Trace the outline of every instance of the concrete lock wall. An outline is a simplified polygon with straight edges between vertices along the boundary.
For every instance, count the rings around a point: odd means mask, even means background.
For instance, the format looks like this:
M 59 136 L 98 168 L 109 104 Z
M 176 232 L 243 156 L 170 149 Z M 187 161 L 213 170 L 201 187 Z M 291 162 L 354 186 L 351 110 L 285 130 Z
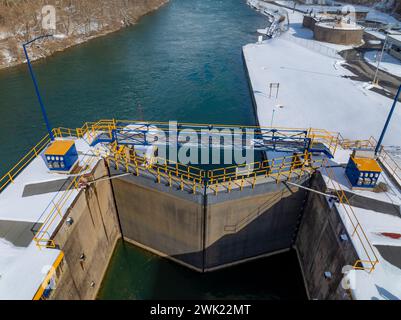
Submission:
M 359 44 L 362 42 L 363 34 L 363 29 L 350 29 L 332 28 L 321 26 L 317 23 L 314 26 L 314 39 L 318 41 L 347 45 Z
M 306 192 L 302 189 L 287 186 L 283 184 L 272 181 L 265 184 L 255 186 L 254 190 L 241 191 L 237 190 L 230 194 L 208 195 L 207 223 L 205 261 L 205 267 L 206 271 L 226 266 L 257 257 L 263 256 L 287 250 L 292 246 L 304 202 L 306 198 Z M 306 184 L 305 180 L 296 182 Z
M 187 266 L 198 270 L 202 268 L 203 224 L 203 201 L 201 196 L 192 195 L 148 180 L 142 177 L 130 176 L 113 180 L 113 185 L 122 232 L 125 240 L 160 255 L 169 257 Z
M 63 251 L 65 255 L 58 274 L 57 287 L 51 298 L 56 299 L 94 299 L 100 286 L 117 241 L 120 237 L 120 233 L 112 191 L 109 179 L 94 183 L 80 192 L 66 214 L 64 220 L 69 216 L 74 220 L 70 227 L 64 221 L 60 226 L 54 237 L 55 242 Z M 103 161 L 100 161 L 94 169 L 93 178 L 98 179 L 109 175 Z M 83 253 L 85 259 L 79 259 Z
M 273 181 L 262 185 L 257 185 L 254 191 L 250 188 L 241 192 L 234 190 L 230 193 L 222 192 L 215 195 L 209 192 L 206 197 L 202 195 L 194 195 L 160 184 L 156 184 L 141 177 L 129 176 L 113 180 L 113 186 L 124 239 L 153 252 L 199 271 L 209 271 L 260 256 L 289 249 L 293 243 L 295 232 L 306 193 L 296 188 L 289 188 L 282 184 L 277 184 Z
M 341 284 L 344 275 L 342 272 L 343 267 L 347 265 L 353 265 L 358 258 L 355 250 L 352 244 L 351 240 L 342 241 L 340 235 L 345 234 L 350 238 L 345 229 L 341 219 L 337 210 L 334 205 L 331 209 L 326 197 L 315 193 L 309 193 L 298 235 L 295 245 L 308 294 L 311 299 L 338 299 L 340 300 L 349 299 L 349 295 Z M 325 192 L 325 185 L 322 176 L 317 174 L 312 179 L 310 187 Z M 333 276 L 330 279 L 326 278 L 324 273 L 327 271 Z
M 225 192 L 214 193 L 210 191 L 194 195 L 163 184 L 158 184 L 148 177 L 130 175 L 114 179 L 99 181 L 80 192 L 66 215 L 75 221 L 69 227 L 64 221 L 55 234 L 54 240 L 66 254 L 57 276 L 57 287 L 51 299 L 95 299 L 117 241 L 121 237 L 120 226 L 125 240 L 198 271 L 206 272 L 282 251 L 295 247 L 297 252 L 309 296 L 313 299 L 347 299 L 348 295 L 341 285 L 343 266 L 352 264 L 358 259 L 351 241 L 341 241 L 340 234 L 347 234 L 336 209 L 330 207 L 325 197 L 273 180 L 257 184 L 254 189 L 248 187 L 243 190 L 233 189 L 231 193 Z M 324 191 L 325 187 L 322 178 L 318 173 L 311 181 L 308 176 L 294 182 Z M 108 171 L 102 160 L 94 170 L 94 179 L 108 176 Z M 332 273 L 331 280 L 324 277 L 326 270 Z M 85 258 L 79 259 L 83 253 Z

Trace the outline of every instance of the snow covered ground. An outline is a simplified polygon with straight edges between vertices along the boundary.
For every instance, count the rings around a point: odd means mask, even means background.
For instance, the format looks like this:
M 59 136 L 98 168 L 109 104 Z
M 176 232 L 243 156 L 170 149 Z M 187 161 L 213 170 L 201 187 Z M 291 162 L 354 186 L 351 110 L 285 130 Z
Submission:
M 282 38 L 277 38 L 266 41 L 262 44 L 247 44 L 243 49 L 245 59 L 257 108 L 257 113 L 259 121 L 262 126 L 270 126 L 273 118 L 273 125 L 287 127 L 307 127 L 322 128 L 332 131 L 341 132 L 344 138 L 353 139 L 367 139 L 371 136 L 378 137 L 383 127 L 392 103 L 391 99 L 366 89 L 363 83 L 345 77 L 353 75 L 342 66 L 343 61 L 329 57 L 299 45 L 295 42 Z M 401 145 L 401 109 L 397 108 L 387 134 L 384 143 L 395 146 Z M 280 83 L 277 99 L 275 90 L 270 96 L 270 83 Z
M 296 3 L 296 9 L 304 11 L 311 10 L 311 8 L 314 12 L 329 11 L 335 11 L 344 8 L 345 11 L 352 7 L 357 11 L 368 11 L 367 20 L 371 21 L 375 21 L 388 24 L 395 26 L 401 25 L 400 21 L 399 21 L 394 17 L 384 12 L 374 9 L 376 8 L 361 5 L 345 3 L 340 1 L 335 1 L 336 5 L 332 6 L 311 5 L 301 4 Z M 294 1 L 276 1 L 277 3 L 293 8 L 294 6 Z
M 37 291 L 47 275 L 49 270 L 61 253 L 59 249 L 38 248 L 33 238 L 27 246 L 17 247 L 4 238 L 0 238 L 0 299 L 22 299 L 31 300 Z M 39 156 L 34 159 L 0 195 L 0 221 L 5 223 L 18 222 L 30 224 L 37 223 L 43 223 L 53 210 L 55 204 L 69 191 L 47 192 L 41 194 L 23 195 L 26 185 L 38 184 L 66 179 L 69 175 L 50 172 L 45 164 L 43 159 Z M 75 141 L 79 157 L 80 166 L 87 168 L 81 173 L 90 172 L 98 161 L 94 149 L 89 146 L 83 138 Z M 63 206 L 59 207 L 59 213 L 47 230 L 50 235 L 60 222 L 70 205 L 78 194 L 79 190 L 73 189 L 69 198 L 67 198 Z M 23 236 L 30 231 L 25 229 Z M 91 158 L 95 161 L 87 161 Z
M 379 262 L 371 273 L 366 270 L 352 270 L 346 274 L 346 279 L 350 282 L 349 286 L 354 298 L 360 300 L 397 300 L 401 299 L 401 269 L 387 261 L 380 253 L 377 246 L 389 246 L 395 248 L 401 254 L 401 238 L 393 238 L 384 235 L 387 234 L 401 235 L 401 216 L 393 214 L 379 212 L 353 206 L 351 208 L 337 203 L 336 206 L 340 216 L 354 246 L 361 260 L 373 260 L 375 254 Z M 359 196 L 384 202 L 400 207 L 401 203 L 401 194 L 400 190 L 384 172 L 380 177 L 379 182 L 388 184 L 388 192 L 377 193 L 365 190 L 352 190 L 349 182 L 346 177 L 344 168 L 340 167 L 333 168 L 335 184 L 345 191 Z M 345 164 L 349 156 L 351 150 L 340 150 L 340 157 L 335 157 L 332 163 Z M 331 179 L 325 170 L 321 168 L 322 175 L 329 189 L 333 189 L 333 185 Z M 356 225 L 360 223 L 359 236 L 354 233 L 354 228 L 352 224 Z M 372 266 L 368 263 L 364 263 L 365 267 L 369 268 Z M 365 239 L 361 230 L 367 235 Z
M 396 76 L 401 77 L 401 61 L 395 58 L 386 52 L 384 52 L 381 63 L 380 64 L 380 69 Z M 364 57 L 366 61 L 374 67 L 376 68 L 377 66 L 378 60 L 380 60 L 381 51 L 369 51 L 365 53 Z
M 345 139 L 367 139 L 372 136 L 377 138 L 380 134 L 393 101 L 386 97 L 369 90 L 368 84 L 352 80 L 353 74 L 343 67 L 344 62 L 336 52 L 342 50 L 341 46 L 316 45 L 312 39 L 312 32 L 302 27 L 300 13 L 292 13 L 288 10 L 291 24 L 288 32 L 283 36 L 267 40 L 259 44 L 249 44 L 242 47 L 256 106 L 258 119 L 261 126 L 270 126 L 300 128 L 314 127 L 340 132 Z M 366 254 L 362 245 L 372 244 L 374 254 L 378 257 L 379 263 L 373 272 L 369 273 L 365 270 L 352 270 L 346 275 L 351 281 L 352 296 L 356 299 L 401 299 L 401 269 L 386 261 L 375 246 L 393 246 L 401 249 L 401 240 L 387 237 L 383 233 L 401 233 L 401 216 L 386 214 L 370 210 L 352 207 L 356 218 L 367 235 L 366 240 L 361 242 L 356 237 L 351 237 L 355 248 L 361 259 L 366 259 Z M 377 194 L 370 191 L 358 191 L 352 190 L 344 174 L 344 169 L 339 166 L 336 170 L 336 178 L 342 189 L 360 196 L 385 202 L 399 207 L 401 203 L 401 192 L 385 173 L 380 177 L 380 182 L 385 182 L 389 187 L 389 191 Z M 383 144 L 391 147 L 391 154 L 398 155 L 401 150 L 401 108 L 397 108 L 394 114 Z M 336 204 L 338 211 L 349 234 L 353 233 L 352 225 L 347 213 L 342 205 Z M 348 161 L 351 150 L 340 149 L 336 152 L 335 164 L 343 164 Z M 329 185 L 329 177 L 325 175 L 325 181 Z M 323 47 L 332 49 L 324 53 Z
M 257 108 L 257 114 L 260 124 L 264 126 L 271 125 L 293 127 L 314 127 L 340 132 L 344 138 L 353 139 L 367 139 L 372 136 L 377 138 L 380 134 L 393 101 L 386 97 L 369 90 L 367 84 L 349 79 L 353 74 L 342 66 L 344 62 L 337 52 L 350 47 L 314 41 L 312 31 L 302 26 L 303 14 L 284 9 L 288 12 L 290 23 L 289 31 L 279 37 L 264 41 L 262 44 L 251 44 L 244 46 L 243 51 Z M 401 108 L 397 108 L 383 144 L 391 146 L 401 146 Z M 270 84 L 279 83 L 278 97 L 270 92 Z M 259 4 L 257 0 L 253 0 L 254 7 L 275 8 L 271 5 Z M 353 119 L 352 124 L 348 119 Z
M 44 248 L 40 251 L 33 242 L 26 248 L 20 247 L 16 247 L 11 243 L 0 238 L 0 300 L 32 300 L 38 289 L 45 279 L 49 271 L 60 254 L 61 250 Z

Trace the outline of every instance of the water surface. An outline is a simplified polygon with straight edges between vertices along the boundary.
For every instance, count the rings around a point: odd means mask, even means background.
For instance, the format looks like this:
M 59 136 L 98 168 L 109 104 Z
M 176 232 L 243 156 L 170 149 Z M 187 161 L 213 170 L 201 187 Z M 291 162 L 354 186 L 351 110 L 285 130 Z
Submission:
M 296 299 L 306 299 L 305 293 L 296 255 L 293 251 L 269 257 L 209 273 L 201 274 L 179 265 L 166 259 L 160 258 L 128 243 L 119 241 L 117 245 L 113 258 L 98 296 L 98 299 L 112 300 L 117 299 L 243 299 L 269 300 Z

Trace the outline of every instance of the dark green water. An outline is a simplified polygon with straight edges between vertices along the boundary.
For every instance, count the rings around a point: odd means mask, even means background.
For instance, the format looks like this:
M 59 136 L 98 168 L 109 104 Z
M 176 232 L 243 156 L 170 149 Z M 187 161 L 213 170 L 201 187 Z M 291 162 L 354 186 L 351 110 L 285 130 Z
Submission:
M 258 260 L 211 273 L 200 274 L 178 265 L 165 259 L 160 258 L 126 243 L 119 242 L 116 249 L 102 288 L 99 293 L 99 299 L 276 299 L 306 299 L 301 275 L 298 266 L 296 255 L 291 252 Z
M 242 60 L 241 46 L 257 39 L 256 29 L 266 26 L 267 20 L 246 6 L 245 0 L 172 0 L 169 4 L 152 14 L 145 17 L 135 26 L 108 36 L 96 39 L 34 64 L 52 126 L 79 127 L 86 121 L 94 121 L 104 118 L 131 119 L 143 119 L 157 121 L 176 120 L 190 122 L 253 125 L 255 121 L 250 94 Z M 119 244 L 99 298 L 231 298 L 306 298 L 296 258 L 293 253 L 286 254 L 207 275 L 200 275 L 131 246 Z M 0 172 L 5 172 L 46 133 L 26 65 L 0 72 Z

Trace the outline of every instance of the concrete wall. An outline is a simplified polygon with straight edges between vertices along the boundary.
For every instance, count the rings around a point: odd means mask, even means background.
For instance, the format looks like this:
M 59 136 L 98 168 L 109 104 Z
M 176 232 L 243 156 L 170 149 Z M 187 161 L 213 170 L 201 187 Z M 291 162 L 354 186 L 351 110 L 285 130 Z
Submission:
M 326 197 L 313 193 L 309 193 L 298 235 L 295 245 L 308 294 L 311 299 L 337 299 L 341 300 L 346 299 L 350 299 L 348 293 L 342 288 L 341 283 L 343 277 L 342 268 L 346 265 L 353 265 L 358 258 L 349 236 L 346 231 L 336 208 L 330 208 Z M 316 174 L 311 181 L 311 188 L 325 192 L 325 184 L 320 174 Z M 327 271 L 331 272 L 332 278 L 327 280 L 323 274 Z M 347 234 L 348 240 L 343 242 L 340 238 L 340 234 Z
M 391 48 L 388 52 L 389 52 L 389 54 L 396 58 L 396 59 L 401 60 L 401 52 L 395 50 Z
M 197 269 L 202 269 L 203 223 L 203 201 L 201 196 L 196 196 L 162 185 L 157 184 L 142 177 L 130 176 L 113 180 L 113 184 L 118 212 L 120 218 L 124 239 L 162 256 L 177 257 L 177 261 Z
M 303 20 L 303 27 L 307 28 L 313 31 L 315 26 L 316 20 L 313 16 L 308 15 L 304 15 Z
M 234 190 L 230 193 L 221 192 L 216 195 L 209 191 L 206 196 L 189 194 L 161 184 L 157 184 L 143 177 L 128 176 L 113 180 L 113 186 L 124 239 L 153 252 L 174 260 L 198 271 L 208 271 L 256 257 L 291 248 L 306 193 L 302 190 L 291 189 L 282 184 L 277 184 L 273 181 L 256 186 L 254 190 L 248 188 L 242 191 Z
M 292 245 L 303 205 L 307 195 L 304 190 L 279 184 L 272 181 L 245 191 L 235 191 L 229 194 L 207 195 L 207 218 L 205 264 L 206 271 L 233 264 L 252 258 L 266 255 L 290 249 Z M 304 179 L 297 183 L 305 183 Z
M 65 256 L 58 273 L 57 288 L 52 295 L 51 299 L 94 299 L 100 286 L 116 243 L 120 236 L 115 206 L 110 181 L 104 180 L 95 183 L 85 190 L 81 191 L 70 208 L 65 217 L 71 217 L 74 221 L 72 225 L 68 226 L 65 222 L 61 224 L 55 235 L 54 239 L 57 245 L 64 251 Z M 99 162 L 94 170 L 94 178 L 97 179 L 109 175 L 103 161 Z M 80 255 L 85 254 L 85 260 L 80 262 Z
M 363 36 L 363 29 L 355 29 L 350 30 L 344 29 L 339 29 L 323 27 L 316 23 L 314 27 L 314 39 L 318 41 L 326 42 L 330 43 L 348 45 L 357 44 L 361 44 Z

